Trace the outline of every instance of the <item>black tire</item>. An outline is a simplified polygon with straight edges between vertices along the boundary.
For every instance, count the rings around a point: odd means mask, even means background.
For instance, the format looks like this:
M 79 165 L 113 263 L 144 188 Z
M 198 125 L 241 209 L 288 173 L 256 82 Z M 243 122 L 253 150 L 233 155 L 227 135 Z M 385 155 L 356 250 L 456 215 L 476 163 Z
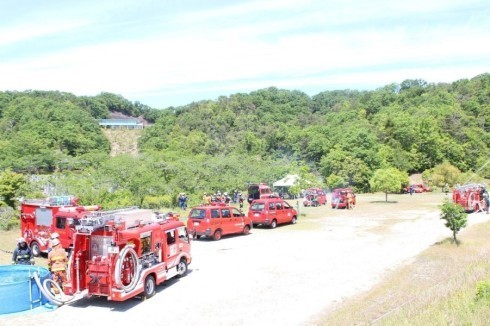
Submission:
M 185 258 L 182 258 L 177 266 L 177 270 L 178 272 L 177 277 L 179 278 L 184 276 L 187 274 L 188 268 L 187 262 Z
M 194 234 L 193 237 L 195 239 L 200 239 L 201 235 Z
M 275 219 L 273 219 L 270 225 L 270 229 L 271 228 L 273 229 L 277 227 L 277 220 Z
M 245 225 L 243 229 L 243 233 L 244 235 L 248 235 L 250 232 L 250 227 L 249 225 Z
M 31 242 L 30 248 L 33 254 L 33 256 L 38 257 L 41 255 L 41 251 L 39 245 L 37 241 L 32 241 L 34 242 Z
M 148 275 L 145 280 L 144 285 L 144 298 L 147 299 L 148 299 L 154 296 L 156 292 L 156 283 L 155 279 L 153 275 Z
M 213 240 L 218 241 L 222 238 L 222 234 L 221 230 L 216 230 L 213 235 Z
M 296 216 L 293 216 L 291 222 L 291 224 L 296 224 L 297 223 L 297 219 Z

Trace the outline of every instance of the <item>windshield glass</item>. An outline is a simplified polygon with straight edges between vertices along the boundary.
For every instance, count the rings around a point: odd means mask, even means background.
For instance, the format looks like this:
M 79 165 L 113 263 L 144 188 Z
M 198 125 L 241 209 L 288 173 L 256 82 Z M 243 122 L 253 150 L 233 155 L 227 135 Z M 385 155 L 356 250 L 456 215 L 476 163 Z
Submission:
M 190 213 L 189 218 L 196 219 L 201 219 L 205 218 L 205 210 L 203 209 L 193 209 Z
M 265 203 L 259 202 L 257 203 L 253 203 L 251 207 L 250 208 L 251 210 L 260 211 L 264 210 L 265 205 L 263 204 Z

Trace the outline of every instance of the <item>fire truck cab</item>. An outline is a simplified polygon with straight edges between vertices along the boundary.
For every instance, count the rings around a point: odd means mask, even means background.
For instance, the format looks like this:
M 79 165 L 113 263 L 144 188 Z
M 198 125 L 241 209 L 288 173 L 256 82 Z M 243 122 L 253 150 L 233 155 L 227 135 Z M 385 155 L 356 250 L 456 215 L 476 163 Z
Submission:
M 44 199 L 38 199 L 28 200 L 21 202 L 20 210 L 21 234 L 26 240 L 34 255 L 37 256 L 48 251 L 50 235 L 55 232 L 59 234 L 59 239 L 63 248 L 68 249 L 72 246 L 73 236 L 76 231 L 75 227 L 78 225 L 80 219 L 91 213 L 91 211 L 100 209 L 100 206 L 78 206 L 76 197 L 70 196 L 55 196 Z
M 103 212 L 93 212 L 92 216 L 82 219 L 76 227 L 77 231 L 68 267 L 68 282 L 63 285 L 63 292 L 67 295 L 75 295 L 81 293 L 85 296 L 105 296 L 108 300 L 121 301 L 140 295 L 146 298 L 152 297 L 155 293 L 157 285 L 171 278 L 185 275 L 191 260 L 189 235 L 184 224 L 175 217 L 159 218 L 150 211 L 132 208 Z

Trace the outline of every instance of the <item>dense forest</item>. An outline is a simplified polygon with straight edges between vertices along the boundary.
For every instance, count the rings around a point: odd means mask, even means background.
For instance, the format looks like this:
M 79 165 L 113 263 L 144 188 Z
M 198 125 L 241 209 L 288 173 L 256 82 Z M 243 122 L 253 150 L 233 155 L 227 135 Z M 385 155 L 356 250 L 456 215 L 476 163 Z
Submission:
M 133 103 L 118 95 L 106 93 L 91 97 L 49 91 L 0 92 L 0 172 L 0 189 L 11 189 L 14 176 L 44 175 L 44 178 L 23 178 L 29 182 L 17 182 L 16 196 L 39 196 L 40 186 L 35 180 L 49 181 L 58 192 L 76 194 L 84 203 L 100 203 L 107 206 L 136 205 L 151 207 L 171 206 L 179 192 L 187 192 L 194 203 L 199 202 L 203 192 L 244 190 L 249 182 L 273 182 L 288 173 L 297 173 L 310 182 L 323 186 L 350 186 L 359 191 L 371 191 L 370 180 L 378 169 L 394 169 L 405 174 L 424 172 L 425 176 L 443 163 L 460 171 L 476 173 L 479 178 L 490 178 L 489 150 L 490 142 L 490 74 L 486 73 L 468 80 L 464 79 L 448 84 L 431 84 L 421 80 L 407 80 L 371 91 L 342 90 L 322 92 L 312 97 L 300 91 L 272 88 L 220 97 L 214 101 L 195 102 L 185 106 L 154 109 L 137 102 Z M 139 143 L 140 155 L 109 157 L 110 145 L 98 125 L 97 119 L 108 118 L 112 111 L 147 120 L 153 124 L 144 130 Z

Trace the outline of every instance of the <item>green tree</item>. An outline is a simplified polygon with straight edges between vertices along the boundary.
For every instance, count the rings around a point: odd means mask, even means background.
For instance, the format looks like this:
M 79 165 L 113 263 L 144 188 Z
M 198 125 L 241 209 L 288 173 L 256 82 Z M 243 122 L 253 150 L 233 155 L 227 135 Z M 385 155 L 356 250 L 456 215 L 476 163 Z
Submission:
M 15 198 L 18 194 L 18 191 L 26 181 L 24 175 L 13 172 L 11 170 L 7 169 L 0 174 L 0 200 L 3 200 L 8 206 L 13 207 L 15 206 Z
M 432 183 L 436 186 L 442 189 L 447 185 L 452 186 L 458 183 L 461 178 L 461 173 L 458 168 L 454 166 L 447 161 L 444 162 L 434 167 L 429 173 L 431 176 Z
M 457 239 L 457 234 L 462 228 L 466 227 L 467 223 L 467 215 L 463 207 L 459 205 L 450 202 L 446 199 L 444 203 L 440 206 L 441 210 L 440 218 L 446 220 L 445 226 L 449 228 L 453 233 L 453 238 L 456 244 L 460 244 Z
M 347 184 L 343 178 L 337 175 L 333 174 L 332 174 L 327 177 L 327 184 L 331 189 L 345 187 Z
M 387 199 L 388 193 L 398 193 L 400 190 L 403 184 L 408 182 L 408 175 L 404 172 L 399 171 L 395 168 L 385 168 L 376 170 L 373 176 L 369 181 L 372 191 L 381 191 L 385 193 L 385 199 L 387 203 Z

